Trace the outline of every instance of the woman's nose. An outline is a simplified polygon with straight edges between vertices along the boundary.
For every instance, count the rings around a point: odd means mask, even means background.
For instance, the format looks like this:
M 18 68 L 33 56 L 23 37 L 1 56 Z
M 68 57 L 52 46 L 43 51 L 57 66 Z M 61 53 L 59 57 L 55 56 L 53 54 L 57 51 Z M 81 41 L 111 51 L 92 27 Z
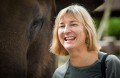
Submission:
M 67 34 L 71 32 L 70 27 L 69 26 L 65 26 L 64 33 Z

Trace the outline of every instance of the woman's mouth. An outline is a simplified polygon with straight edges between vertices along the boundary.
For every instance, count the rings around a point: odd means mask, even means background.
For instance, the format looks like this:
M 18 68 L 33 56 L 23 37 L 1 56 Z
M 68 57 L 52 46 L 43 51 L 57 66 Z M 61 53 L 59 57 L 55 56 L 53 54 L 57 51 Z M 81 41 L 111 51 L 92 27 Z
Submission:
M 76 37 L 71 36 L 69 37 L 65 37 L 64 40 L 67 41 L 75 40 Z

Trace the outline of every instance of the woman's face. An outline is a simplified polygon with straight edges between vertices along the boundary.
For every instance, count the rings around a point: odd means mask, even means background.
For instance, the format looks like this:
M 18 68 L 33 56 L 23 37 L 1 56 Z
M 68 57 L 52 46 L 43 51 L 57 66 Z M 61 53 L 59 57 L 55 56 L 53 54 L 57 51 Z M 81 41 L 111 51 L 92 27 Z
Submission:
M 85 38 L 86 40 L 85 32 L 84 28 L 82 23 L 81 23 L 73 17 L 69 15 L 65 14 L 67 15 L 65 15 L 60 19 L 58 27 L 58 36 L 61 43 L 66 50 L 76 49 L 84 47 L 86 47 Z

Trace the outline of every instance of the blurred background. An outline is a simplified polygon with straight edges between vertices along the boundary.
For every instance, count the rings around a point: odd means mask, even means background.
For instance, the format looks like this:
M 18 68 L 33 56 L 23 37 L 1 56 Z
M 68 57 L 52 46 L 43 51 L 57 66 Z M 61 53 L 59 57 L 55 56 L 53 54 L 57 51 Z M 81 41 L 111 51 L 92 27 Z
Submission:
M 120 1 L 120 0 L 65 0 L 67 1 L 63 0 L 56 0 L 57 7 L 56 5 L 57 12 L 57 14 L 60 10 L 69 5 L 74 4 L 76 3 L 84 6 L 89 12 L 93 18 L 95 22 L 96 26 L 98 39 L 100 40 L 100 43 L 102 47 L 101 50 L 102 51 L 112 54 L 114 54 L 120 58 L 120 3 L 119 5 Z M 67 59 L 68 61 L 69 56 L 57 56 L 58 60 L 58 66 L 61 66 Z

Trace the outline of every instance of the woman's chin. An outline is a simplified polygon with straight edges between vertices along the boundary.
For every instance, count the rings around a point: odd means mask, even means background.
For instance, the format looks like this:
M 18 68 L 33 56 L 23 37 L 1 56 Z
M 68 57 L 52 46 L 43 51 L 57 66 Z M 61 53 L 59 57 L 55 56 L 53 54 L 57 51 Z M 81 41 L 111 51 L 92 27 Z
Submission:
M 72 45 L 64 45 L 65 49 L 69 49 L 67 50 L 74 48 L 74 46 Z

